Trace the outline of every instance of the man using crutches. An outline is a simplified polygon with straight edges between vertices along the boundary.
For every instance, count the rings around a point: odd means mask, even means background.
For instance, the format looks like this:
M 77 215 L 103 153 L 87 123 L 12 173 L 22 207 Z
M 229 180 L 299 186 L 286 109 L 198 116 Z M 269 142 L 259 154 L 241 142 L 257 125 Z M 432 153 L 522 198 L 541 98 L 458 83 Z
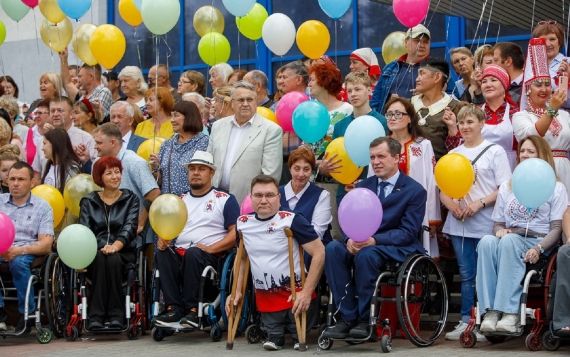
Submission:
M 242 297 L 243 285 L 247 280 L 247 258 L 251 267 L 257 307 L 261 314 L 262 328 L 268 335 L 268 341 L 262 346 L 267 350 L 278 350 L 284 346 L 284 333 L 288 330 L 293 334 L 294 349 L 306 350 L 306 329 L 311 327 L 315 322 L 318 310 L 315 289 L 323 271 L 325 254 L 324 247 L 313 227 L 303 216 L 288 211 L 280 211 L 280 198 L 277 181 L 273 177 L 265 175 L 258 175 L 252 180 L 251 189 L 252 204 L 255 214 L 243 215 L 238 218 L 237 229 L 244 244 L 238 253 L 239 259 L 234 268 L 238 273 L 237 286 L 226 302 L 226 310 L 229 316 L 235 307 L 239 305 Z M 304 284 L 305 270 L 302 250 L 312 256 L 312 262 Z M 231 335 L 228 339 L 228 348 L 232 347 L 233 339 Z

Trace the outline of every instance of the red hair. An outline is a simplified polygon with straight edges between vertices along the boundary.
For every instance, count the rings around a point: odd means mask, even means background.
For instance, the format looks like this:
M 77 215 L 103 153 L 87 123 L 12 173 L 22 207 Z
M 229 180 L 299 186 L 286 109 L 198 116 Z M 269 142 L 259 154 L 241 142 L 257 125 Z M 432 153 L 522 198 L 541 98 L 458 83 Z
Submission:
M 318 85 L 326 90 L 330 95 L 337 96 L 342 89 L 343 81 L 342 75 L 340 71 L 337 67 L 332 64 L 326 62 L 322 64 L 316 64 L 311 67 L 308 74 L 315 74 L 315 78 Z
M 92 175 L 94 183 L 103 188 L 104 188 L 102 177 L 106 169 L 119 168 L 120 172 L 123 173 L 123 168 L 120 160 L 113 156 L 104 156 L 95 162 L 92 169 Z

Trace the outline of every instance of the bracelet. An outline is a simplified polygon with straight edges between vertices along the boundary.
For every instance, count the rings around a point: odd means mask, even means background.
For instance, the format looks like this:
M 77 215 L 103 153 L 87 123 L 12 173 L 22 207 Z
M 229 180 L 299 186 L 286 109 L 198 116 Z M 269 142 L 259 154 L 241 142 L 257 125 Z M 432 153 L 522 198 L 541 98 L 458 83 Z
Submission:
M 152 168 L 151 173 L 155 173 L 160 171 L 162 169 L 158 168 L 157 169 L 153 169 Z
M 486 204 L 484 200 L 482 199 L 480 199 L 481 204 L 482 202 L 483 208 L 486 208 Z
M 551 117 L 553 118 L 557 116 L 558 114 L 558 110 L 556 110 L 549 105 L 546 108 L 546 114 Z

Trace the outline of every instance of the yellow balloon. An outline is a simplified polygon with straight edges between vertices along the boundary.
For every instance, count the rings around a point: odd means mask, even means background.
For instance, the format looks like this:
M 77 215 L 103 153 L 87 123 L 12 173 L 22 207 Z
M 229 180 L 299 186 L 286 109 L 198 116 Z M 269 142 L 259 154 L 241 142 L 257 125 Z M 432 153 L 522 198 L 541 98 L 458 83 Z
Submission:
M 211 32 L 223 33 L 225 26 L 225 21 L 223 15 L 220 10 L 212 6 L 203 6 L 196 11 L 193 18 L 193 24 L 196 31 L 200 37 L 202 37 Z
M 126 23 L 134 27 L 135 27 L 141 24 L 143 20 L 140 12 L 137 8 L 133 0 L 119 0 L 118 10 L 120 15 Z
M 125 37 L 119 28 L 113 25 L 105 24 L 100 26 L 92 33 L 90 41 L 90 49 L 93 56 L 101 65 L 108 69 L 115 67 L 122 58 L 126 49 L 126 41 Z
M 257 108 L 257 113 L 267 119 L 279 125 L 276 116 L 276 114 L 268 108 L 260 106 L 258 107 Z
M 160 148 L 162 144 L 166 139 L 165 139 L 161 137 L 156 137 L 153 139 L 148 139 L 142 143 L 139 147 L 137 151 L 137 154 L 148 162 L 152 153 L 158 153 Z
M 150 225 L 160 238 L 167 240 L 171 240 L 177 237 L 181 233 L 185 226 L 188 219 L 188 211 L 182 199 L 175 195 L 171 194 L 164 194 L 155 199 L 150 207 L 149 216 Z
M 296 38 L 297 44 L 301 52 L 308 57 L 312 59 L 317 59 L 324 55 L 328 48 L 330 43 L 330 34 L 326 26 L 322 22 L 315 20 L 309 20 L 302 24 L 297 31 Z
M 61 10 L 58 4 L 58 0 L 39 0 L 38 5 L 41 13 L 45 18 L 54 23 L 58 23 L 66 18 L 66 16 Z
M 93 32 L 96 30 L 97 26 L 92 24 L 83 24 L 77 28 L 73 35 L 72 39 L 72 43 L 73 49 L 77 56 L 84 62 L 92 66 L 97 64 L 97 60 L 93 56 L 91 52 L 90 45 L 90 40 Z
M 31 191 L 32 194 L 45 200 L 51 207 L 53 211 L 54 223 L 54 227 L 58 226 L 63 218 L 65 213 L 65 209 L 64 200 L 62 194 L 54 187 L 46 184 L 42 184 L 33 188 Z
M 407 51 L 405 44 L 406 33 L 401 31 L 395 31 L 388 35 L 383 42 L 382 47 L 382 55 L 385 62 L 387 64 L 399 58 L 408 52 Z
M 351 184 L 358 179 L 364 168 L 365 167 L 359 167 L 355 164 L 353 162 L 346 151 L 344 144 L 344 137 L 339 137 L 329 143 L 325 153 L 329 158 L 334 155 L 337 154 L 336 158 L 341 160 L 339 164 L 343 167 L 339 169 L 340 173 L 331 173 L 331 176 L 339 182 L 343 184 Z
M 436 182 L 441 191 L 452 198 L 459 199 L 463 198 L 468 193 L 474 182 L 475 176 L 472 164 L 465 156 L 456 153 L 452 153 L 443 156 L 436 165 L 434 173 Z
M 80 174 L 71 178 L 67 183 L 64 190 L 63 198 L 65 205 L 68 209 L 74 216 L 79 217 L 80 211 L 80 203 L 81 199 L 90 193 L 94 191 L 101 190 L 99 186 L 95 184 L 91 175 L 85 174 Z
M 71 40 L 73 33 L 71 22 L 66 18 L 63 20 L 56 24 L 51 22 L 46 19 L 43 19 L 40 29 L 40 34 L 43 41 L 46 45 L 56 52 L 60 52 L 64 50 L 67 46 Z

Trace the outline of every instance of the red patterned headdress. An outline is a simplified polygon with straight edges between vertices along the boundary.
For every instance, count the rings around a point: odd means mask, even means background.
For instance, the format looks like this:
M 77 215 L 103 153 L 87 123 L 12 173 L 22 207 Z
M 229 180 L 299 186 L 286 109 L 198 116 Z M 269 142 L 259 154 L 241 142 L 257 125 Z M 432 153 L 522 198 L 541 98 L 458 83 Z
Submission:
M 544 38 L 534 38 L 529 41 L 528 51 L 524 69 L 523 82 L 524 85 L 521 92 L 520 110 L 523 110 L 527 108 L 527 92 L 532 82 L 543 80 L 551 80 L 547 59 L 546 50 L 546 43 Z

